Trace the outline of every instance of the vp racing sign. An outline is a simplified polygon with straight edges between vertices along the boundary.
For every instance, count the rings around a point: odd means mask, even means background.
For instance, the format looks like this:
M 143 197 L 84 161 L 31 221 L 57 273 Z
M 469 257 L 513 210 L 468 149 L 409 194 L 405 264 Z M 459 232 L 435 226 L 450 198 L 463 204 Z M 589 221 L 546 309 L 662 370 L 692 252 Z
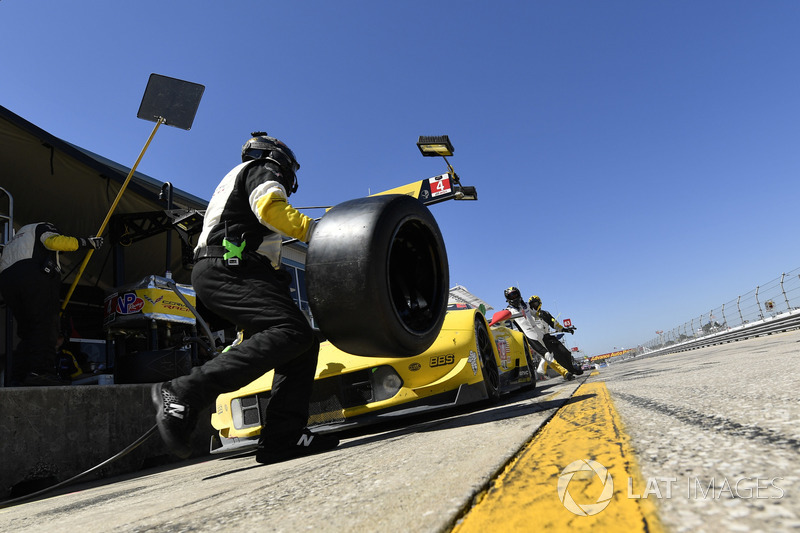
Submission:
M 191 311 L 174 291 L 156 286 L 145 281 L 139 284 L 122 288 L 118 291 L 107 296 L 104 301 L 104 326 L 121 325 L 138 322 L 144 319 L 151 319 L 190 324 L 194 324 L 196 319 Z M 190 286 L 179 285 L 181 293 L 192 306 L 196 305 L 196 295 Z

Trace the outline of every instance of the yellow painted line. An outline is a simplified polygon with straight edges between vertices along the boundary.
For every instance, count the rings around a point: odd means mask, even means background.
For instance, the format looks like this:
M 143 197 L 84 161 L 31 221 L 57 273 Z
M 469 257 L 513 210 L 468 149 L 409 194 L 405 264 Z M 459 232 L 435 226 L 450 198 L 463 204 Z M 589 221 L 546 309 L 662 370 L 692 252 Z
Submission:
M 458 522 L 452 531 L 458 533 L 497 531 L 509 532 L 520 531 L 593 531 L 662 532 L 654 504 L 648 499 L 632 497 L 641 494 L 642 479 L 628 438 L 604 382 L 583 383 L 572 397 L 534 437 L 478 499 L 478 503 Z

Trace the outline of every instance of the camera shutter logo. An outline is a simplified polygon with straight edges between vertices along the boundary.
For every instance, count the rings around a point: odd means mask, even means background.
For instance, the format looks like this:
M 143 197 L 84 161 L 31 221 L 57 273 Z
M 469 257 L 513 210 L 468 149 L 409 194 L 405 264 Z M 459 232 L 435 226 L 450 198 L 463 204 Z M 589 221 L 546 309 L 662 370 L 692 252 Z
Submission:
M 593 460 L 578 460 L 571 463 L 564 468 L 559 476 L 557 488 L 559 498 L 565 508 L 574 514 L 581 516 L 591 516 L 599 513 L 606 508 L 610 502 L 613 495 L 613 480 L 610 474 L 604 466 Z M 576 503 L 568 490 L 568 486 L 574 475 L 579 472 L 594 472 L 603 485 L 603 490 L 595 503 L 581 504 Z

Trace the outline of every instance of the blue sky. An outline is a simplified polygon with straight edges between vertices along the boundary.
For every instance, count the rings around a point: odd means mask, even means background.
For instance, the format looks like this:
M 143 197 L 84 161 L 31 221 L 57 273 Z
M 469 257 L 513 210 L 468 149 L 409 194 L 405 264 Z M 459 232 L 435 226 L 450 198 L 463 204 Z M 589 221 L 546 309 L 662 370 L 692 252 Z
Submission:
M 191 131 L 161 127 L 137 170 L 208 200 L 219 179 L 239 161 L 240 149 L 252 130 L 265 130 L 290 144 L 301 163 L 299 192 L 291 198 L 297 206 L 329 205 L 445 172 L 442 160 L 421 157 L 415 143 L 419 135 L 449 135 L 456 149 L 451 161 L 464 184 L 477 186 L 479 202 L 449 202 L 431 207 L 442 229 L 449 256 L 451 283 L 463 285 L 498 309 L 504 307 L 503 289 L 516 284 L 526 296 L 540 294 L 547 310 L 573 321 L 578 329 L 570 343 L 590 355 L 638 345 L 800 265 L 795 236 L 800 167 L 800 48 L 800 3 L 793 1 L 435 1 L 170 2 L 143 0 L 137 2 L 0 0 L 0 104 L 58 137 L 131 167 L 155 125 L 135 117 L 151 72 L 203 84 L 205 91 Z

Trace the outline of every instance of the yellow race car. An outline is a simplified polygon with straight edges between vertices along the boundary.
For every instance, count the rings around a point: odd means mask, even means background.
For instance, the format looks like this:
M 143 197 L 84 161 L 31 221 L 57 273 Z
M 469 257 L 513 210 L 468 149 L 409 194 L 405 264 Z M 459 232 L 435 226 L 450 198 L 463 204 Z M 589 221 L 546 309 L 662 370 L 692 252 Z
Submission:
M 535 371 L 538 361 L 523 334 L 501 325 L 490 327 L 482 312 L 465 303 L 451 303 L 448 308 L 441 331 L 432 346 L 420 355 L 409 357 L 365 357 L 352 355 L 341 351 L 328 342 L 322 342 L 310 405 L 309 425 L 318 432 L 377 422 L 400 416 L 483 401 L 497 401 L 502 394 L 516 390 L 535 387 Z M 262 426 L 262 415 L 269 401 L 273 375 L 272 370 L 240 390 L 218 396 L 210 423 L 219 432 L 212 437 L 211 453 L 256 445 Z

